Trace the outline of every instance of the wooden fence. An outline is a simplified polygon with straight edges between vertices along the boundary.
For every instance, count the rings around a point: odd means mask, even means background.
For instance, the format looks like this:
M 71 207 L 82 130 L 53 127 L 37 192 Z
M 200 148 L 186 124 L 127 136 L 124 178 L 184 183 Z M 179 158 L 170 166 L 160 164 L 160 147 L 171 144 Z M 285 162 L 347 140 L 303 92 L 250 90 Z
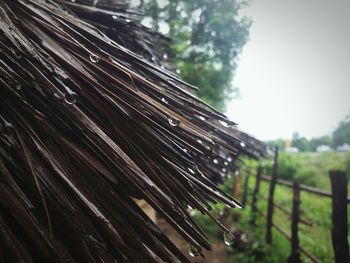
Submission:
M 339 171 L 330 171 L 329 175 L 331 183 L 331 192 L 306 185 L 277 178 L 278 172 L 278 148 L 276 147 L 274 153 L 274 159 L 271 176 L 263 175 L 263 168 L 259 166 L 256 173 L 255 185 L 252 193 L 251 208 L 251 224 L 256 225 L 256 216 L 259 215 L 266 219 L 266 234 L 265 239 L 268 244 L 272 244 L 272 228 L 274 228 L 290 241 L 291 245 L 291 253 L 288 259 L 289 263 L 301 262 L 300 253 L 302 253 L 313 262 L 321 262 L 318 258 L 299 244 L 298 229 L 298 224 L 301 223 L 310 226 L 314 223 L 308 218 L 304 218 L 300 216 L 300 191 L 305 191 L 323 197 L 332 199 L 332 240 L 335 259 L 335 263 L 350 263 L 349 246 L 347 238 L 348 233 L 347 216 L 347 206 L 350 202 L 350 198 L 347 195 L 347 178 L 345 172 Z M 292 188 L 293 192 L 292 205 L 292 212 L 274 202 L 274 194 L 276 185 L 283 185 Z M 291 220 L 291 233 L 290 235 L 279 226 L 273 222 L 273 217 L 274 209 L 277 209 L 290 216 Z M 267 199 L 263 197 L 259 194 L 260 186 L 260 182 L 263 180 L 269 182 L 269 190 Z M 247 202 L 249 179 L 249 173 L 245 178 L 243 185 L 242 202 L 245 203 Z M 258 199 L 267 201 L 267 209 L 266 214 L 258 209 L 257 204 Z

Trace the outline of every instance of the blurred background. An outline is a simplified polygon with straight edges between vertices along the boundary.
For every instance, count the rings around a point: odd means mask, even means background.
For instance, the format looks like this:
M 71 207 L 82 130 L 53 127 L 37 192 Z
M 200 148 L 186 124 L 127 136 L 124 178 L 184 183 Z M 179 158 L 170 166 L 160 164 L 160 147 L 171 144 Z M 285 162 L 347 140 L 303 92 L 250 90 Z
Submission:
M 267 143 L 271 148 L 279 146 L 279 155 L 277 173 L 278 178 L 310 186 L 327 192 L 331 191 L 329 171 L 336 169 L 350 173 L 350 28 L 350 2 L 346 0 L 273 1 L 207 0 L 133 0 L 131 5 L 141 9 L 145 16 L 140 17 L 142 24 L 169 37 L 170 48 L 165 50 L 162 58 L 151 59 L 175 72 L 188 82 L 200 88 L 196 95 L 217 109 L 225 111 L 232 120 L 238 123 L 240 129 Z M 229 212 L 218 204 L 214 213 L 232 226 L 240 237 L 240 244 L 224 246 L 218 231 L 208 218 L 193 213 L 209 233 L 215 250 L 204 262 L 285 262 L 291 253 L 290 242 L 274 229 L 272 245 L 267 245 L 264 239 L 266 221 L 261 215 L 252 227 L 252 216 L 250 204 L 256 182 L 257 167 L 261 164 L 263 173 L 269 177 L 272 173 L 273 164 L 271 155 L 264 160 L 242 159 L 241 171 L 231 175 L 224 181 L 222 188 L 240 199 L 245 198 L 247 208 L 241 211 Z M 331 239 L 331 198 L 320 198 L 311 193 L 301 192 L 301 214 L 312 224 L 299 226 L 300 244 L 320 262 L 335 262 Z M 292 189 L 282 185 L 276 188 L 275 203 L 291 211 L 292 207 Z M 288 233 L 290 232 L 290 214 L 277 209 L 273 216 L 273 221 Z M 263 181 L 260 187 L 257 206 L 262 212 L 267 209 L 266 201 L 269 189 L 269 181 Z M 302 254 L 302 261 L 318 262 Z

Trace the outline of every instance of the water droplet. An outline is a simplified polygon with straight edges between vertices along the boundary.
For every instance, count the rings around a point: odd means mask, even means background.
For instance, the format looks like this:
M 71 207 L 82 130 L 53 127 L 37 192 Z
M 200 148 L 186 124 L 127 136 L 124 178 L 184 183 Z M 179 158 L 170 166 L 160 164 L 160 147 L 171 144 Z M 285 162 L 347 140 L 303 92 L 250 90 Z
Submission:
M 239 170 L 236 170 L 235 173 L 235 175 L 239 175 L 240 174 Z
M 195 209 L 193 209 L 189 211 L 189 213 L 192 217 L 196 215 L 197 213 Z
M 249 242 L 248 241 L 247 235 L 244 233 L 240 236 L 240 240 L 245 243 Z
M 112 15 L 112 17 L 115 21 L 116 20 L 119 18 L 117 15 Z
M 54 98 L 59 99 L 57 100 L 62 100 L 62 98 L 58 93 L 54 92 L 53 94 Z
M 156 61 L 156 59 L 153 55 L 151 58 L 152 61 Z
M 241 147 L 245 148 L 243 147 L 245 147 L 245 143 L 243 142 L 240 143 Z
M 166 54 L 167 53 L 163 54 L 163 57 L 165 60 L 168 59 L 168 55 Z
M 203 121 L 207 120 L 202 116 L 199 116 L 199 119 Z
M 199 256 L 201 252 L 201 248 L 197 248 L 190 244 L 187 247 L 189 255 L 193 257 L 195 257 Z
M 187 205 L 187 207 L 189 210 L 193 210 L 193 207 L 189 205 Z
M 16 52 L 15 56 L 16 56 L 17 59 L 21 59 L 22 57 L 21 53 L 20 52 Z
M 21 90 L 21 85 L 19 83 L 16 87 L 17 92 L 18 91 Z
M 216 165 L 217 164 L 220 162 L 216 159 L 213 159 L 213 161 Z
M 203 144 L 203 142 L 202 141 L 198 139 L 197 142 L 201 144 Z
M 168 121 L 171 126 L 176 127 L 180 124 L 180 121 L 176 119 L 172 118 L 169 118 Z
M 230 155 L 227 159 L 228 162 L 232 162 L 232 157 Z
M 6 13 L 4 9 L 0 7 L 0 17 L 4 18 L 6 15 Z
M 224 240 L 224 243 L 229 246 L 233 244 L 234 244 L 235 240 L 235 238 L 232 233 L 228 232 L 224 232 L 223 236 Z
M 99 57 L 96 55 L 92 53 L 90 53 L 89 57 L 91 61 L 91 62 L 95 63 L 99 62 Z
M 188 150 L 185 148 L 181 149 L 186 153 L 188 153 Z
M 71 2 L 75 3 L 77 1 L 75 0 L 71 0 Z
M 130 23 L 132 21 L 130 19 L 126 19 L 125 21 L 126 23 Z
M 225 166 L 228 166 L 229 164 L 226 160 L 224 163 Z
M 11 49 L 11 51 L 15 56 L 18 60 L 19 59 L 21 58 L 21 54 L 20 51 L 14 50 L 16 49 Z
M 180 69 L 176 69 L 176 73 L 179 74 L 181 73 L 181 70 Z
M 4 121 L 3 125 L 2 126 L 2 132 L 6 135 L 11 135 L 14 131 L 14 127 L 10 122 Z
M 168 101 L 164 98 L 161 99 L 163 103 L 168 104 Z
M 227 127 L 231 127 L 232 125 L 228 123 L 223 121 L 219 121 L 223 126 Z
M 193 169 L 189 168 L 187 169 L 191 172 L 189 173 L 195 174 L 195 171 Z
M 222 172 L 226 173 L 227 171 L 227 169 L 226 168 L 222 168 Z
M 75 102 L 76 104 L 77 93 L 76 93 L 72 91 L 70 92 L 65 93 L 65 102 L 70 105 L 74 104 Z

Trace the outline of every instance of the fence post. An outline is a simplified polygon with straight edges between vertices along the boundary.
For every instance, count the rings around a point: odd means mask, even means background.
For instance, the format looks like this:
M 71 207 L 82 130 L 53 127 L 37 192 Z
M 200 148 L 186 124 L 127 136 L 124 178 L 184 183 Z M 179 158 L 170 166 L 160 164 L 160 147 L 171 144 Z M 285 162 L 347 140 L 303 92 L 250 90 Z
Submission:
M 248 173 L 245 178 L 244 185 L 243 184 L 243 189 L 242 204 L 245 205 L 247 200 L 248 191 L 249 181 L 250 174 Z
M 273 163 L 271 179 L 270 183 L 268 199 L 267 214 L 266 234 L 266 243 L 271 244 L 272 242 L 272 224 L 273 210 L 274 206 L 273 205 L 274 193 L 277 176 L 278 156 L 278 148 L 276 145 L 274 153 L 274 163 Z
M 294 182 L 293 185 L 293 203 L 292 212 L 291 233 L 291 254 L 288 259 L 288 263 L 299 263 L 301 262 L 300 255 L 299 243 L 298 232 L 298 227 L 300 211 L 299 209 L 300 205 L 300 190 L 298 182 Z
M 257 204 L 256 206 L 258 192 L 259 192 L 261 177 L 262 171 L 262 167 L 260 163 L 257 169 L 256 180 L 253 192 L 252 199 L 251 208 L 252 216 L 250 222 L 253 225 L 255 225 L 255 222 L 257 210 Z
M 346 173 L 342 171 L 330 171 L 329 174 L 331 183 L 332 195 L 332 221 L 333 225 L 332 232 L 332 239 L 335 258 L 335 263 L 349 263 L 350 261 L 349 250 L 349 246 L 347 238 L 348 233 L 347 216 L 347 180 Z
M 240 183 L 241 177 L 240 171 L 238 168 L 235 173 L 235 177 L 233 183 L 233 192 L 232 194 L 233 198 L 239 198 L 241 185 L 241 181 Z

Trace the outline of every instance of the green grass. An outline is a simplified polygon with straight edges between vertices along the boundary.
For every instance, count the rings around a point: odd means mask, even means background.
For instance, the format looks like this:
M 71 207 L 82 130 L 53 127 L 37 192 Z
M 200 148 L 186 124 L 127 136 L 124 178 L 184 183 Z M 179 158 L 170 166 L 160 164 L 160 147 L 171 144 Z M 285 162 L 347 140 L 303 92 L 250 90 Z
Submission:
M 299 223 L 299 235 L 300 245 L 320 259 L 321 262 L 334 262 L 334 258 L 331 237 L 331 200 L 332 199 L 301 191 L 301 203 L 302 217 L 312 220 L 313 224 L 311 227 Z M 244 210 L 238 210 L 240 217 L 239 223 L 233 223 L 239 228 L 247 232 L 254 242 L 243 252 L 228 248 L 231 252 L 236 254 L 237 261 L 242 263 L 247 262 L 251 263 L 256 262 L 269 262 L 274 263 L 286 261 L 290 253 L 290 242 L 273 228 L 273 245 L 267 246 L 264 241 L 265 235 L 266 222 L 264 218 L 257 216 L 257 223 L 254 228 L 249 224 L 251 213 L 250 205 L 248 204 Z M 350 153 L 340 153 L 330 152 L 328 153 L 310 153 L 292 154 L 286 159 L 297 165 L 296 171 L 293 175 L 295 180 L 303 183 L 312 185 L 322 189 L 329 190 L 330 186 L 328 171 L 332 169 L 346 170 L 350 174 Z M 277 185 L 275 190 L 274 201 L 291 211 L 292 201 L 292 189 L 285 186 Z M 290 216 L 275 208 L 274 210 L 273 221 L 288 233 L 290 233 Z M 267 197 L 269 182 L 262 181 L 260 187 L 260 195 Z M 211 226 L 211 222 L 202 220 L 201 225 L 214 235 L 218 231 Z M 232 192 L 232 183 L 233 177 L 220 187 L 228 193 Z M 259 209 L 266 215 L 267 203 L 265 200 L 260 199 L 257 204 Z M 249 182 L 250 191 L 248 195 L 248 201 L 251 201 L 251 194 L 255 184 L 255 179 L 252 175 Z M 257 164 L 248 160 L 247 164 L 255 171 Z M 312 262 L 305 257 L 302 255 L 303 262 Z M 222 209 L 219 204 L 215 209 L 216 213 Z M 350 213 L 348 208 L 348 223 L 350 226 Z M 287 161 L 282 165 L 288 165 Z M 348 184 L 348 191 L 350 194 L 350 189 Z M 280 167 L 282 171 L 285 168 Z
M 321 153 L 315 153 L 305 153 L 293 154 L 291 155 L 294 160 L 299 163 L 301 167 L 298 171 L 296 175 L 297 178 L 311 178 L 314 186 L 324 189 L 329 190 L 330 186 L 328 171 L 331 170 L 343 170 L 347 172 L 349 179 L 350 171 L 350 153 L 329 152 Z M 350 192 L 350 186 L 348 183 L 348 192 Z
M 320 197 L 304 192 L 301 195 L 301 201 L 302 217 L 307 218 L 313 221 L 313 226 L 311 227 L 303 224 L 299 224 L 299 233 L 300 245 L 316 256 L 323 262 L 333 262 L 333 252 L 331 240 L 331 199 Z M 275 257 L 276 261 L 269 261 L 272 262 L 283 262 L 290 253 L 290 242 L 274 229 L 273 231 L 274 235 L 273 246 L 274 250 L 279 252 L 279 257 Z M 277 186 L 275 192 L 274 201 L 291 211 L 292 197 L 292 192 L 290 188 L 283 186 Z M 290 233 L 290 216 L 275 208 L 274 210 L 273 221 L 288 233 Z M 259 200 L 258 203 L 259 210 L 263 211 L 266 215 L 267 203 L 265 200 Z M 260 193 L 267 196 L 269 186 L 267 182 L 262 182 Z M 259 223 L 260 227 L 265 231 L 266 219 L 260 218 Z M 248 209 L 241 213 L 250 214 L 249 208 L 248 204 Z M 265 235 L 264 231 L 261 231 L 264 233 L 258 233 L 260 237 Z M 250 184 L 252 188 L 254 183 L 253 179 Z M 304 262 L 308 262 L 306 258 Z

